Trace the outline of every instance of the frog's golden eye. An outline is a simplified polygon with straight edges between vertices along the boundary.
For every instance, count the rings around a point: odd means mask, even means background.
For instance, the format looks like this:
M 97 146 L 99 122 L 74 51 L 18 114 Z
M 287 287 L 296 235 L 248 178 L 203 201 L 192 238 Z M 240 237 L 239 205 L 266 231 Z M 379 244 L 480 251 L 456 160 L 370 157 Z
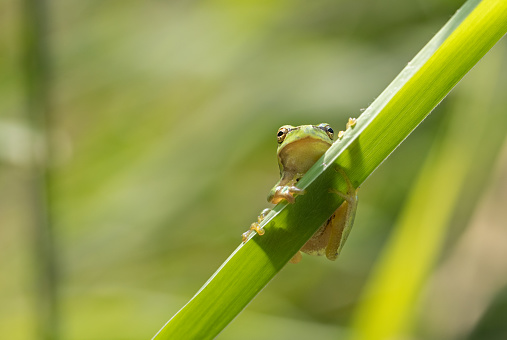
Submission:
M 318 127 L 324 131 L 332 141 L 334 137 L 334 131 L 328 124 L 322 123 L 324 124 L 320 124 Z
M 277 137 L 278 144 L 281 144 L 284 140 L 287 134 L 290 130 L 290 129 L 284 126 L 278 130 Z

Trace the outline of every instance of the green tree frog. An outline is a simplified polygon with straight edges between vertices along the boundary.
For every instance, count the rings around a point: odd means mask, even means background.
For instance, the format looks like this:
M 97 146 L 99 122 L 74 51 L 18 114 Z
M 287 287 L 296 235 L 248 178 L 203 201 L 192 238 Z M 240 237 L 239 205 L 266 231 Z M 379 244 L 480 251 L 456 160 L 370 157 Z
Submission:
M 285 125 L 280 128 L 277 133 L 278 148 L 277 153 L 280 172 L 280 179 L 271 190 L 268 196 L 268 202 L 276 204 L 283 200 L 293 204 L 297 195 L 304 194 L 304 190 L 295 186 L 302 177 L 317 161 L 333 143 L 334 131 L 327 123 L 316 125 L 303 125 L 295 127 L 290 125 Z M 344 244 L 353 225 L 357 203 L 357 190 L 353 186 L 343 169 L 337 167 L 336 169 L 346 181 L 348 187 L 347 192 L 343 193 L 335 190 L 330 190 L 345 200 L 332 215 L 317 231 L 312 237 L 290 261 L 297 264 L 302 258 L 301 252 L 311 255 L 324 255 L 331 260 L 336 260 Z M 257 222 L 252 223 L 250 229 L 242 235 L 244 243 L 252 233 L 256 232 L 260 235 L 264 235 L 264 230 L 260 227 L 260 223 L 271 209 L 264 209 L 259 216 Z M 347 124 L 346 130 L 355 126 L 357 119 L 350 118 Z M 343 137 L 345 131 L 341 131 L 337 134 L 339 139 Z

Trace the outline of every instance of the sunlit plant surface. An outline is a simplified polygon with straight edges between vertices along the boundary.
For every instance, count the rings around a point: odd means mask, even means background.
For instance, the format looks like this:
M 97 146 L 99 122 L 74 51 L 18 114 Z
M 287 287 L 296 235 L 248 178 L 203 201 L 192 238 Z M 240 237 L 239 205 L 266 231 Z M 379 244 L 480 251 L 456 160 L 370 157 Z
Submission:
M 335 143 L 298 184 L 307 192 L 292 205 L 278 204 L 262 223 L 266 232 L 262 237 L 256 236 L 238 247 L 235 251 L 190 301 L 161 329 L 154 339 L 168 339 L 182 337 L 201 339 L 214 337 L 229 323 L 287 262 L 329 216 L 343 200 L 328 192 L 331 187 L 345 191 L 344 181 L 334 168 L 338 165 L 344 169 L 353 183 L 358 187 L 436 106 L 468 71 L 472 68 L 507 31 L 507 3 L 500 1 L 468 1 L 358 119 L 356 126 L 348 131 L 342 140 Z M 413 298 L 410 293 L 398 299 L 401 307 L 393 313 L 394 321 L 390 327 L 380 322 L 375 323 L 374 311 L 369 314 L 365 306 L 365 321 L 359 321 L 356 336 L 363 339 L 386 338 L 404 329 L 404 309 Z M 424 245 L 431 248 L 413 259 L 410 267 L 420 268 L 421 275 L 425 274 L 427 267 L 439 250 L 439 246 L 431 241 L 432 237 L 441 238 L 441 224 L 428 221 L 440 228 L 428 229 L 430 240 Z M 402 282 L 401 291 L 412 290 L 420 285 L 418 270 L 414 270 L 415 280 Z M 402 240 L 403 250 L 410 248 L 410 243 L 421 240 L 406 237 Z M 404 253 L 400 252 L 393 260 L 395 266 L 399 258 L 403 258 Z

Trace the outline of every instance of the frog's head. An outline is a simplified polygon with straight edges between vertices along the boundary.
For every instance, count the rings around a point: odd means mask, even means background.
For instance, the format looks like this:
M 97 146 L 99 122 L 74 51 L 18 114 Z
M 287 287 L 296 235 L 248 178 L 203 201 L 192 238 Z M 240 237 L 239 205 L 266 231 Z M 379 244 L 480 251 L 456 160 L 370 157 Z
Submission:
M 285 125 L 280 128 L 277 133 L 278 147 L 277 152 L 279 165 L 281 174 L 285 172 L 298 173 L 305 173 L 324 153 L 333 143 L 334 131 L 328 124 L 324 123 L 317 125 L 303 125 L 295 127 L 290 125 Z

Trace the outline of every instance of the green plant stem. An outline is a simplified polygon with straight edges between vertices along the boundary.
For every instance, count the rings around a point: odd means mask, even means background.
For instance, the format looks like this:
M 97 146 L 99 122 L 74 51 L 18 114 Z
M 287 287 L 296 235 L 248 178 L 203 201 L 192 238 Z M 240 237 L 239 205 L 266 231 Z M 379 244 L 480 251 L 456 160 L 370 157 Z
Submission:
M 346 184 L 335 168 L 339 166 L 344 169 L 355 186 L 359 186 L 422 121 L 459 81 L 507 31 L 507 2 L 490 0 L 481 1 L 474 0 L 466 2 L 463 6 L 363 114 L 359 118 L 356 126 L 347 132 L 343 138 L 332 146 L 298 184 L 307 191 L 291 205 L 278 204 L 263 222 L 265 236 L 255 236 L 245 243 L 241 244 L 197 293 L 156 335 L 153 339 L 209 339 L 214 337 L 236 317 L 241 311 L 290 259 L 343 201 L 339 196 L 329 192 L 330 187 L 345 192 Z
M 23 4 L 23 45 L 24 49 L 23 60 L 23 69 L 25 78 L 26 100 L 26 112 L 30 128 L 32 132 L 30 165 L 28 170 L 30 178 L 28 185 L 31 206 L 30 208 L 33 230 L 30 234 L 33 238 L 33 266 L 35 273 L 33 282 L 36 304 L 35 313 L 37 320 L 36 338 L 51 340 L 58 340 L 57 283 L 57 269 L 55 252 L 54 237 L 50 213 L 51 201 L 52 172 L 50 166 L 51 149 L 49 135 L 51 117 L 50 100 L 51 78 L 50 74 L 49 51 L 47 39 L 48 35 L 47 5 L 45 0 L 25 0 Z

